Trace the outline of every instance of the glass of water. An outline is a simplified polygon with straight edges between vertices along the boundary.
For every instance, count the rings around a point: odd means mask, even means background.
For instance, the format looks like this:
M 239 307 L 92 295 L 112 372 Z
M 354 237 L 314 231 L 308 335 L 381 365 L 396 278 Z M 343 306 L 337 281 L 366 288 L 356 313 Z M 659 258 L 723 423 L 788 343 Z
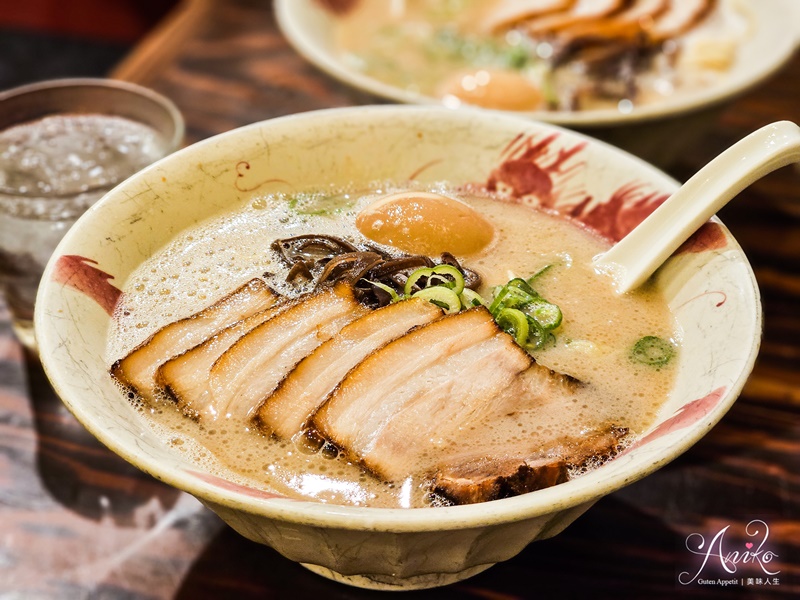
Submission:
M 177 149 L 183 141 L 184 125 L 181 114 L 170 100 L 146 88 L 120 81 L 101 79 L 63 79 L 32 84 L 0 93 L 0 291 L 10 312 L 12 326 L 19 340 L 29 349 L 36 350 L 32 321 L 36 292 L 45 266 L 55 248 L 70 226 L 95 202 L 117 184 L 144 167 Z

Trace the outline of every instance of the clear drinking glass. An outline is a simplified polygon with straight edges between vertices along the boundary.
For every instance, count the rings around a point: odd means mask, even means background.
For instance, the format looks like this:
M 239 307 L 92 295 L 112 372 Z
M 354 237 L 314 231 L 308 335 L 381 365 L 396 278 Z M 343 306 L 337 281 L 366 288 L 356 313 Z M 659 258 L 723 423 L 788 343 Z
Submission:
M 32 319 L 37 288 L 47 261 L 64 234 L 83 212 L 113 187 L 137 171 L 177 149 L 183 141 L 184 125 L 181 114 L 171 101 L 147 88 L 120 81 L 101 79 L 63 79 L 32 84 L 0 93 L 0 290 L 9 308 L 15 334 L 28 349 L 36 350 Z

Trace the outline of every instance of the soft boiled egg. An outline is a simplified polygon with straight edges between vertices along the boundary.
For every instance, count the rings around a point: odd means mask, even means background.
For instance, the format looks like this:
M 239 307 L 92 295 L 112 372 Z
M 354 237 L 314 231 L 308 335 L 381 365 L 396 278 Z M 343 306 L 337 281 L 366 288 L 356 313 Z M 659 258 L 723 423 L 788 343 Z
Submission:
M 363 235 L 376 242 L 393 246 L 406 252 L 433 256 L 446 252 L 461 256 L 478 253 L 490 243 L 494 235 L 493 225 L 473 208 L 461 200 L 435 193 L 423 192 L 400 192 L 384 196 L 365 207 L 356 217 L 356 226 Z
M 541 109 L 545 103 L 542 91 L 523 75 L 516 71 L 480 69 L 476 71 L 460 71 L 444 81 L 439 87 L 438 92 L 445 105 L 461 102 L 486 108 L 514 111 L 527 111 Z

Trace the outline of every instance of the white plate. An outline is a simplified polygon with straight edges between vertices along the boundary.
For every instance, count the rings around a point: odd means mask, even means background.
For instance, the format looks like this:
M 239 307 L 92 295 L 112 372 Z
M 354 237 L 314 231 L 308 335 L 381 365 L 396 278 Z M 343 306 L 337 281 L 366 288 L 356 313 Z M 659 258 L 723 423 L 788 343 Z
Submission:
M 777 71 L 789 59 L 800 44 L 800 3 L 796 0 L 741 0 L 753 15 L 754 29 L 753 34 L 740 49 L 735 64 L 718 84 L 691 93 L 687 92 L 652 104 L 634 108 L 629 114 L 610 109 L 578 111 L 532 111 L 518 114 L 539 120 L 569 126 L 587 127 L 602 126 L 663 118 L 713 105 L 737 95 L 756 85 Z M 275 9 L 279 27 L 289 41 L 302 56 L 333 77 L 354 87 L 396 102 L 415 104 L 438 104 L 440 99 L 413 92 L 379 81 L 349 67 L 339 56 L 333 42 L 334 15 L 317 0 L 275 0 Z

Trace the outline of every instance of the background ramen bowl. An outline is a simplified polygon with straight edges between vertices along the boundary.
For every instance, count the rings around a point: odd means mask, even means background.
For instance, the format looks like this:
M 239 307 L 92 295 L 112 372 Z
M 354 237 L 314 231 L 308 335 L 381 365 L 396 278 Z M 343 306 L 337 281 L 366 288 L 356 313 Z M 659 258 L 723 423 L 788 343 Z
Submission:
M 517 113 L 526 117 L 579 130 L 609 142 L 661 167 L 669 166 L 688 148 L 706 132 L 729 102 L 777 72 L 800 46 L 800 4 L 794 0 L 736 0 L 743 12 L 751 16 L 752 34 L 738 49 L 734 64 L 716 83 L 691 93 L 676 94 L 656 103 L 636 107 L 630 112 L 623 113 L 614 109 L 575 111 L 535 111 Z M 353 68 L 338 54 L 334 39 L 334 24 L 341 17 L 337 11 L 351 3 L 332 0 L 276 0 L 275 7 L 278 23 L 286 38 L 302 56 L 328 74 L 348 84 L 378 97 L 402 103 L 421 104 L 439 104 L 438 99 L 388 84 L 368 76 Z
M 536 201 L 522 181 L 504 177 L 503 172 L 544 174 L 552 180 L 554 208 L 565 210 L 579 188 L 592 198 L 596 227 L 614 237 L 643 218 L 642 206 L 652 206 L 676 188 L 676 182 L 647 164 L 605 144 L 542 123 L 483 111 L 452 111 L 437 107 L 385 106 L 327 110 L 296 115 L 250 125 L 187 147 L 131 177 L 89 210 L 68 233 L 49 264 L 37 299 L 36 332 L 44 368 L 59 396 L 86 428 L 116 453 L 154 477 L 194 495 L 246 538 L 272 546 L 285 556 L 325 576 L 354 585 L 387 589 L 406 589 L 439 586 L 471 576 L 518 553 L 531 541 L 556 535 L 603 496 L 644 477 L 680 455 L 707 433 L 736 400 L 755 361 L 761 333 L 761 309 L 755 278 L 740 247 L 720 222 L 705 225 L 707 235 L 668 260 L 653 282 L 664 292 L 682 333 L 676 385 L 653 426 L 629 451 L 602 467 L 570 482 L 526 495 L 481 504 L 441 508 L 405 509 L 360 508 L 289 499 L 222 480 L 192 463 L 156 435 L 110 379 L 106 342 L 114 303 L 131 272 L 181 232 L 222 213 L 244 207 L 259 195 L 381 180 L 465 183 L 503 182 L 521 201 Z M 543 142 L 545 149 L 532 154 L 526 150 Z M 260 273 L 241 273 L 243 281 Z M 221 289 L 232 289 L 237 282 L 229 281 Z

